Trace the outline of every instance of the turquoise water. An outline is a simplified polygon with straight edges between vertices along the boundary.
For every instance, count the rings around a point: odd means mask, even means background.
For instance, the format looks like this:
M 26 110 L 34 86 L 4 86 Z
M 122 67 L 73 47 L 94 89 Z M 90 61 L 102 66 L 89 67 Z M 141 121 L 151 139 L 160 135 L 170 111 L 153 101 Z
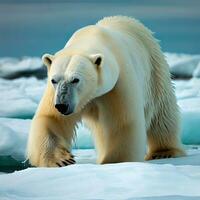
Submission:
M 48 52 L 53 53 L 63 47 L 67 39 L 71 36 L 74 31 L 83 26 L 94 23 L 104 16 L 117 15 L 126 15 L 135 17 L 140 20 L 155 33 L 155 35 L 161 42 L 162 49 L 165 51 L 172 52 L 198 54 L 200 53 L 200 0 L 165 0 L 167 1 L 151 0 L 132 1 L 124 0 L 122 4 L 121 1 L 102 1 L 98 3 L 95 1 L 64 1 L 41 1 L 44 3 L 39 3 L 39 1 L 21 1 L 8 1 L 0 1 L 0 57 L 7 56 L 21 57 L 22 56 L 41 56 L 43 53 Z

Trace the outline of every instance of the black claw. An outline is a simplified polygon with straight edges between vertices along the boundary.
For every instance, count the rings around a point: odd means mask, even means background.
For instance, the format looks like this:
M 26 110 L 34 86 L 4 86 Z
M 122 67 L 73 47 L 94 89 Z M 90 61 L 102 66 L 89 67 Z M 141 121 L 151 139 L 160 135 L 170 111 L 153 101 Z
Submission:
M 68 165 L 72 164 L 67 160 L 65 160 L 65 164 L 66 162 L 67 164 Z
M 65 161 L 62 161 L 62 163 L 66 166 L 70 164 Z
M 60 167 L 61 167 L 63 166 L 58 163 L 55 163 Z
M 68 163 L 72 164 L 76 163 L 74 161 L 70 160 L 66 160 Z
M 70 161 L 74 163 L 77 162 L 73 159 L 71 158 L 67 161 Z

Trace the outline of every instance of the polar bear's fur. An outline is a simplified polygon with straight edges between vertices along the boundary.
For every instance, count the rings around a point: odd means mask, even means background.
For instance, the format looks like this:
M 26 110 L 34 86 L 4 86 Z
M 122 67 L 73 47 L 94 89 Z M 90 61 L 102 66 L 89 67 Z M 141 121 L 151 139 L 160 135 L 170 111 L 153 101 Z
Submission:
M 76 124 L 81 120 L 90 128 L 93 133 L 98 157 L 98 163 L 107 163 L 131 161 L 140 161 L 159 158 L 175 157 L 184 155 L 184 151 L 182 150 L 179 135 L 179 112 L 170 78 L 169 68 L 160 49 L 158 43 L 153 37 L 151 32 L 135 19 L 121 16 L 103 18 L 95 25 L 87 26 L 75 32 L 64 48 L 54 55 L 46 54 L 43 56 L 43 60 L 48 69 L 48 80 L 47 87 L 34 118 L 31 127 L 28 145 L 28 152 L 27 156 L 31 164 L 37 166 L 62 166 L 74 163 L 73 157 L 70 153 L 71 146 L 71 142 L 73 138 Z M 69 115 L 63 115 L 58 112 L 55 107 L 55 102 L 61 89 L 66 87 L 70 91 L 68 95 L 64 94 L 64 98 L 63 102 L 70 102 L 65 110 Z M 57 86 L 52 85 L 51 81 L 54 76 L 59 77 Z M 73 84 L 74 77 L 78 78 L 79 83 Z M 146 141 L 149 147 L 146 150 Z

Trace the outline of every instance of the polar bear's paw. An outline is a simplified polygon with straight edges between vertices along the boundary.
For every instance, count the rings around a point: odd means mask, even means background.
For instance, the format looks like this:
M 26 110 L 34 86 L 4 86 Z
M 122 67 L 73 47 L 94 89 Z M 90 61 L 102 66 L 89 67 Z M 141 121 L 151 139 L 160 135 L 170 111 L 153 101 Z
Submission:
M 47 162 L 48 167 L 62 167 L 70 165 L 75 164 L 74 156 L 67 150 L 63 148 L 56 148 L 53 154 L 53 156 L 48 157 Z
M 154 152 L 149 153 L 145 156 L 145 160 L 163 159 L 167 158 L 171 158 L 180 157 L 185 155 L 185 152 L 183 150 L 179 149 L 169 149 L 171 150 L 166 150 Z

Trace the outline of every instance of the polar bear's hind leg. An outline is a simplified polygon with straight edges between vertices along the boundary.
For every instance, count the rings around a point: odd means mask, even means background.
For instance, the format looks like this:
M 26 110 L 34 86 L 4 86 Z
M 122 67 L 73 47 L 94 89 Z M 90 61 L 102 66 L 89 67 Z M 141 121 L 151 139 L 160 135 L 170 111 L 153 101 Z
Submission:
M 180 130 L 179 125 L 179 114 L 178 109 L 176 104 L 172 102 L 166 101 L 159 110 L 159 114 L 152 120 L 151 125 L 148 131 L 147 132 L 148 152 L 144 160 L 159 159 L 184 156 L 186 154 L 185 153 L 181 146 L 181 143 L 179 135 Z M 169 103 L 170 105 L 167 104 Z

